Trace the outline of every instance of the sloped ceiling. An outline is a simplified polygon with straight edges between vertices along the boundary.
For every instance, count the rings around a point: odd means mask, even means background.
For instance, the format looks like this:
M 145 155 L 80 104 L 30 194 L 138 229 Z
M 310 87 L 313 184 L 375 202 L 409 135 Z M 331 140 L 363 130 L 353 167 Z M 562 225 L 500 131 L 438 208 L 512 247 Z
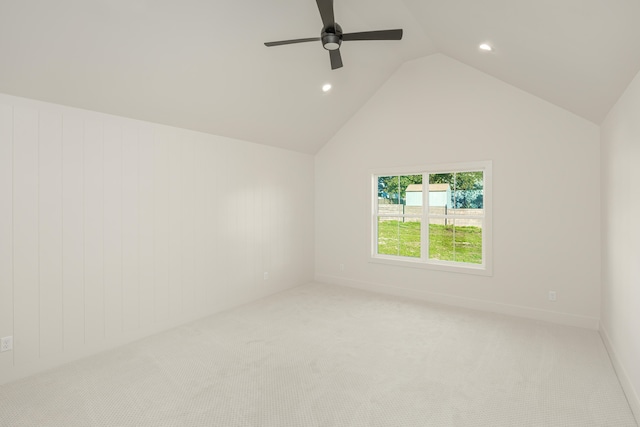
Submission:
M 314 154 L 369 98 L 400 65 L 409 60 L 439 52 L 474 67 L 598 124 L 640 68 L 640 2 L 636 0 L 535 0 L 335 0 L 335 15 L 345 32 L 395 28 L 404 28 L 403 41 L 344 43 L 341 49 L 345 68 L 330 70 L 328 54 L 319 42 L 266 48 L 265 41 L 317 36 L 322 26 L 315 0 L 56 0 L 0 0 L 0 92 L 221 135 Z M 480 42 L 490 42 L 496 50 L 488 54 L 477 50 Z M 325 82 L 333 83 L 333 90 L 325 95 L 320 88 Z

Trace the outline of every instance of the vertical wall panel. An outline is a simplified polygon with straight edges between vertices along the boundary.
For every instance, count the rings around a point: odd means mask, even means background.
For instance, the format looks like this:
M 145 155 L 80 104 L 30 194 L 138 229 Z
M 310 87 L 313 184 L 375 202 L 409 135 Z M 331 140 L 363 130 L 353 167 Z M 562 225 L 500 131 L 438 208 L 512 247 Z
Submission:
M 154 182 L 154 137 L 152 128 L 140 127 L 138 132 L 139 144 L 139 182 L 139 214 L 138 218 L 139 232 L 139 245 L 138 249 L 139 259 L 140 305 L 140 321 L 142 326 L 151 325 L 155 319 L 155 289 L 154 282 L 155 278 L 154 263 L 154 229 L 155 225 L 154 202 L 155 197 Z
M 253 185 L 255 189 L 254 194 L 254 204 L 253 217 L 252 219 L 254 223 L 253 242 L 253 256 L 252 254 L 253 269 L 259 280 L 263 271 L 262 264 L 262 232 L 262 221 L 263 207 L 262 200 L 263 186 L 262 177 L 266 176 L 265 172 L 265 163 L 268 163 L 268 151 L 263 148 L 260 149 L 265 153 L 259 152 L 254 155 L 262 161 L 256 163 L 256 167 L 254 170 L 254 174 Z
M 63 119 L 63 167 L 62 171 L 63 211 L 63 306 L 64 344 L 65 351 L 72 352 L 84 343 L 85 306 L 84 283 L 84 170 L 83 166 L 84 150 L 84 124 L 80 118 L 66 114 Z
M 251 245 L 252 217 L 250 214 L 252 207 L 251 201 L 253 196 L 253 184 L 251 179 L 253 162 L 250 153 L 250 148 L 248 144 L 241 144 L 239 152 L 240 165 L 237 172 L 236 177 L 238 181 L 237 194 L 237 254 L 236 263 L 239 273 L 240 286 L 243 290 L 243 298 L 248 298 L 249 294 L 254 292 L 256 282 L 250 255 L 252 249 Z M 274 279 L 274 272 L 270 272 L 271 281 Z
M 122 249 L 122 133 L 121 126 L 108 121 L 104 125 L 104 258 L 105 334 L 109 337 L 121 333 L 123 329 Z
M 275 199 L 276 203 L 274 209 L 272 219 L 272 227 L 275 227 L 276 231 L 276 239 L 272 248 L 273 258 L 272 257 L 273 269 L 283 274 L 283 267 L 286 261 L 283 258 L 285 239 L 287 232 L 284 225 L 285 223 L 285 218 L 287 214 L 286 210 L 289 209 L 287 196 L 285 193 L 287 190 L 286 182 L 284 182 L 283 173 L 281 170 L 276 170 L 277 178 L 277 190 Z M 281 276 L 277 279 L 282 280 Z
M 61 352 L 63 348 L 63 328 L 62 255 L 62 114 L 46 112 L 40 112 L 39 121 L 39 259 L 40 269 L 39 273 L 40 297 L 40 347 L 42 356 Z
M 243 262 L 244 250 L 244 236 L 242 231 L 244 219 L 243 207 L 244 195 L 244 174 L 246 171 L 240 161 L 242 148 L 238 146 L 234 146 L 232 152 L 232 158 L 235 166 L 233 170 L 229 170 L 228 179 L 228 187 L 226 187 L 230 194 L 227 199 L 231 201 L 228 207 L 227 214 L 228 216 L 227 221 L 230 232 L 228 236 L 230 262 L 232 279 L 231 282 L 236 290 L 234 298 L 237 298 L 238 304 L 241 301 L 245 291 L 245 284 L 244 282 L 245 274 Z
M 258 182 L 257 178 L 256 170 L 251 166 L 260 161 L 258 156 L 254 155 L 252 147 L 247 146 L 246 162 L 250 166 L 246 178 L 246 183 L 248 190 L 246 197 L 247 210 L 245 215 L 247 226 L 245 239 L 246 248 L 245 261 L 248 280 L 252 294 L 256 288 L 260 289 L 263 288 L 262 283 L 263 279 L 259 271 L 256 270 L 254 255 L 260 246 L 256 246 L 255 235 L 259 228 L 257 224 L 255 213 L 257 207 L 256 198 L 256 194 L 258 190 L 256 184 Z
M 171 316 L 176 316 L 182 312 L 182 288 L 183 284 L 182 277 L 182 236 L 184 225 L 184 221 L 183 214 L 184 210 L 183 197 L 184 190 L 182 186 L 183 164 L 183 155 L 182 155 L 184 140 L 177 140 L 174 134 L 171 133 L 169 144 L 169 207 L 168 216 L 169 220 L 168 224 L 169 248 L 169 311 Z
M 241 281 L 239 274 L 239 255 L 240 248 L 238 236 L 238 218 L 237 213 L 239 204 L 238 201 L 238 182 L 236 179 L 238 171 L 229 167 L 232 162 L 234 166 L 238 163 L 237 147 L 226 147 L 226 152 L 225 159 L 231 160 L 222 171 L 224 175 L 221 179 L 226 197 L 224 221 L 222 224 L 217 224 L 218 232 L 222 232 L 223 237 L 221 249 L 226 261 L 224 265 L 228 266 L 224 271 L 224 281 L 230 285 L 234 292 L 232 293 L 227 289 L 223 287 L 221 282 L 219 285 L 223 299 L 232 298 L 237 304 L 241 299 L 242 292 Z
M 137 128 L 126 126 L 123 128 L 122 161 L 122 263 L 123 315 L 123 328 L 127 331 L 139 328 L 140 324 L 140 298 L 139 265 L 139 188 L 138 175 L 139 171 L 138 140 Z
M 13 246 L 12 242 L 13 228 L 13 205 L 12 198 L 13 152 L 12 148 L 13 142 L 13 110 L 11 106 L 0 104 L 0 337 L 10 336 L 14 335 L 13 322 Z M 13 362 L 13 353 L 0 353 L 0 370 L 8 371 Z
M 207 205 L 206 201 L 209 188 L 207 181 L 207 162 L 208 158 L 207 153 L 206 141 L 201 135 L 194 143 L 194 191 L 195 195 L 194 200 L 194 266 L 195 286 L 194 291 L 196 307 L 197 312 L 203 313 L 206 312 L 207 300 L 206 286 L 207 276 L 207 241 L 208 233 L 206 225 L 207 221 Z
M 207 238 L 206 243 L 207 263 L 205 284 L 206 288 L 207 302 L 208 309 L 212 310 L 220 304 L 216 289 L 219 278 L 219 266 L 222 265 L 222 258 L 218 252 L 220 236 L 217 231 L 221 224 L 220 204 L 222 203 L 218 190 L 220 187 L 219 176 L 221 172 L 221 162 L 218 153 L 218 143 L 212 142 L 205 146 L 207 162 L 206 175 L 207 189 L 205 194 L 206 212 L 206 232 Z
M 231 214 L 233 218 L 232 222 L 234 231 L 232 237 L 233 259 L 233 268 L 236 272 L 235 276 L 237 288 L 239 292 L 243 297 L 247 290 L 247 285 L 246 246 L 246 197 L 248 190 L 246 186 L 246 176 L 248 172 L 244 162 L 239 161 L 244 158 L 244 147 L 239 144 L 234 150 L 237 166 L 232 174 L 232 191 L 234 203 Z
M 155 133 L 154 150 L 154 249 L 153 255 L 154 259 L 154 312 L 156 321 L 167 320 L 169 313 L 169 141 L 165 129 L 160 129 Z
M 194 155 L 195 143 L 195 138 L 190 136 L 183 141 L 183 147 L 182 152 L 183 156 L 182 191 L 183 198 L 182 203 L 183 208 L 182 213 L 182 253 L 180 254 L 182 261 L 182 308 L 185 313 L 193 312 L 196 306 L 195 259 L 195 253 L 194 249 L 195 241 L 195 181 L 195 159 Z
M 105 312 L 104 287 L 104 167 L 103 140 L 103 127 L 101 122 L 87 120 L 85 124 L 84 145 L 84 242 L 85 260 L 84 266 L 85 298 L 85 338 L 88 343 L 99 341 L 104 338 L 105 332 L 104 316 Z
M 40 324 L 39 315 L 39 282 L 38 215 L 38 111 L 30 108 L 14 107 L 13 179 L 14 261 L 14 316 L 15 364 L 27 363 L 39 357 Z
M 290 247 L 290 239 L 294 237 L 294 221 L 293 214 L 295 207 L 294 205 L 297 200 L 296 193 L 291 184 L 288 184 L 291 178 L 286 170 L 281 170 L 280 173 L 282 177 L 282 198 L 280 208 L 279 217 L 281 222 L 280 251 L 280 260 L 279 265 L 280 277 L 280 281 L 285 283 L 289 282 L 293 270 L 284 268 L 290 258 L 293 254 Z
M 216 209 L 217 221 L 213 224 L 217 248 L 217 259 L 219 267 L 216 271 L 213 282 L 213 297 L 216 303 L 223 301 L 231 297 L 231 293 L 228 289 L 237 287 L 235 271 L 234 267 L 232 263 L 233 241 L 234 228 L 231 222 L 233 220 L 234 204 L 232 196 L 233 190 L 230 177 L 231 172 L 229 165 L 234 161 L 230 154 L 231 151 L 229 146 L 220 146 L 217 159 L 215 196 L 213 202 L 214 209 Z
M 261 239 L 262 243 L 261 247 L 262 257 L 261 255 L 263 271 L 270 271 L 272 265 L 271 258 L 272 260 L 271 253 L 272 255 L 271 247 L 274 237 L 274 230 L 271 225 L 271 216 L 272 207 L 274 204 L 274 189 L 275 187 L 273 173 L 265 174 L 265 179 L 261 180 L 261 204 L 262 208 L 261 227 Z

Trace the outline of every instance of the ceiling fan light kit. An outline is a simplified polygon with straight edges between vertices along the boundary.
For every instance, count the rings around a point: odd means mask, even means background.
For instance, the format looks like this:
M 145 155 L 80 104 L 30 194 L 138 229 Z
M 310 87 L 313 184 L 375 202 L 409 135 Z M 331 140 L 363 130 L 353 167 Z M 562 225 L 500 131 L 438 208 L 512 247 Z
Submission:
M 370 31 L 344 34 L 341 27 L 334 21 L 333 0 L 316 0 L 323 24 L 320 37 L 316 38 L 310 38 L 286 40 L 273 42 L 266 42 L 265 46 L 270 47 L 283 45 L 316 41 L 321 41 L 324 49 L 329 51 L 332 70 L 343 67 L 340 51 L 339 50 L 343 41 L 374 40 L 402 40 L 403 29 Z
M 325 49 L 330 51 L 339 49 L 341 45 L 342 41 L 342 31 L 339 25 L 337 23 L 334 28 L 323 28 L 321 39 Z

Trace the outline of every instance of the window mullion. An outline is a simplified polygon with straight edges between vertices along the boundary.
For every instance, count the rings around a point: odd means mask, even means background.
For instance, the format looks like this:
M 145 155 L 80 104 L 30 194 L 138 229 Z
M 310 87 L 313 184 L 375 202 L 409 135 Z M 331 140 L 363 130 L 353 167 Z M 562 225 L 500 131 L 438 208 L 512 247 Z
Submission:
M 424 262 L 428 261 L 429 257 L 429 187 L 429 172 L 422 173 L 422 203 L 423 209 L 422 213 L 421 242 L 421 260 Z

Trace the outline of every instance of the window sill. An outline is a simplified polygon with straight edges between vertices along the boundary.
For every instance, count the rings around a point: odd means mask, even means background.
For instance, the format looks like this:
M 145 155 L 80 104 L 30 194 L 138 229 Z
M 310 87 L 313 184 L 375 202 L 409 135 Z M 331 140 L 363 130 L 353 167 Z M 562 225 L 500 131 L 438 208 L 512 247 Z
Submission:
M 489 268 L 485 265 L 466 264 L 458 263 L 452 263 L 444 261 L 430 261 L 426 262 L 420 259 L 413 259 L 405 257 L 383 256 L 378 255 L 374 256 L 369 256 L 369 263 L 383 264 L 402 267 L 406 267 L 430 270 L 444 271 L 458 273 L 485 276 L 492 276 L 491 268 Z

